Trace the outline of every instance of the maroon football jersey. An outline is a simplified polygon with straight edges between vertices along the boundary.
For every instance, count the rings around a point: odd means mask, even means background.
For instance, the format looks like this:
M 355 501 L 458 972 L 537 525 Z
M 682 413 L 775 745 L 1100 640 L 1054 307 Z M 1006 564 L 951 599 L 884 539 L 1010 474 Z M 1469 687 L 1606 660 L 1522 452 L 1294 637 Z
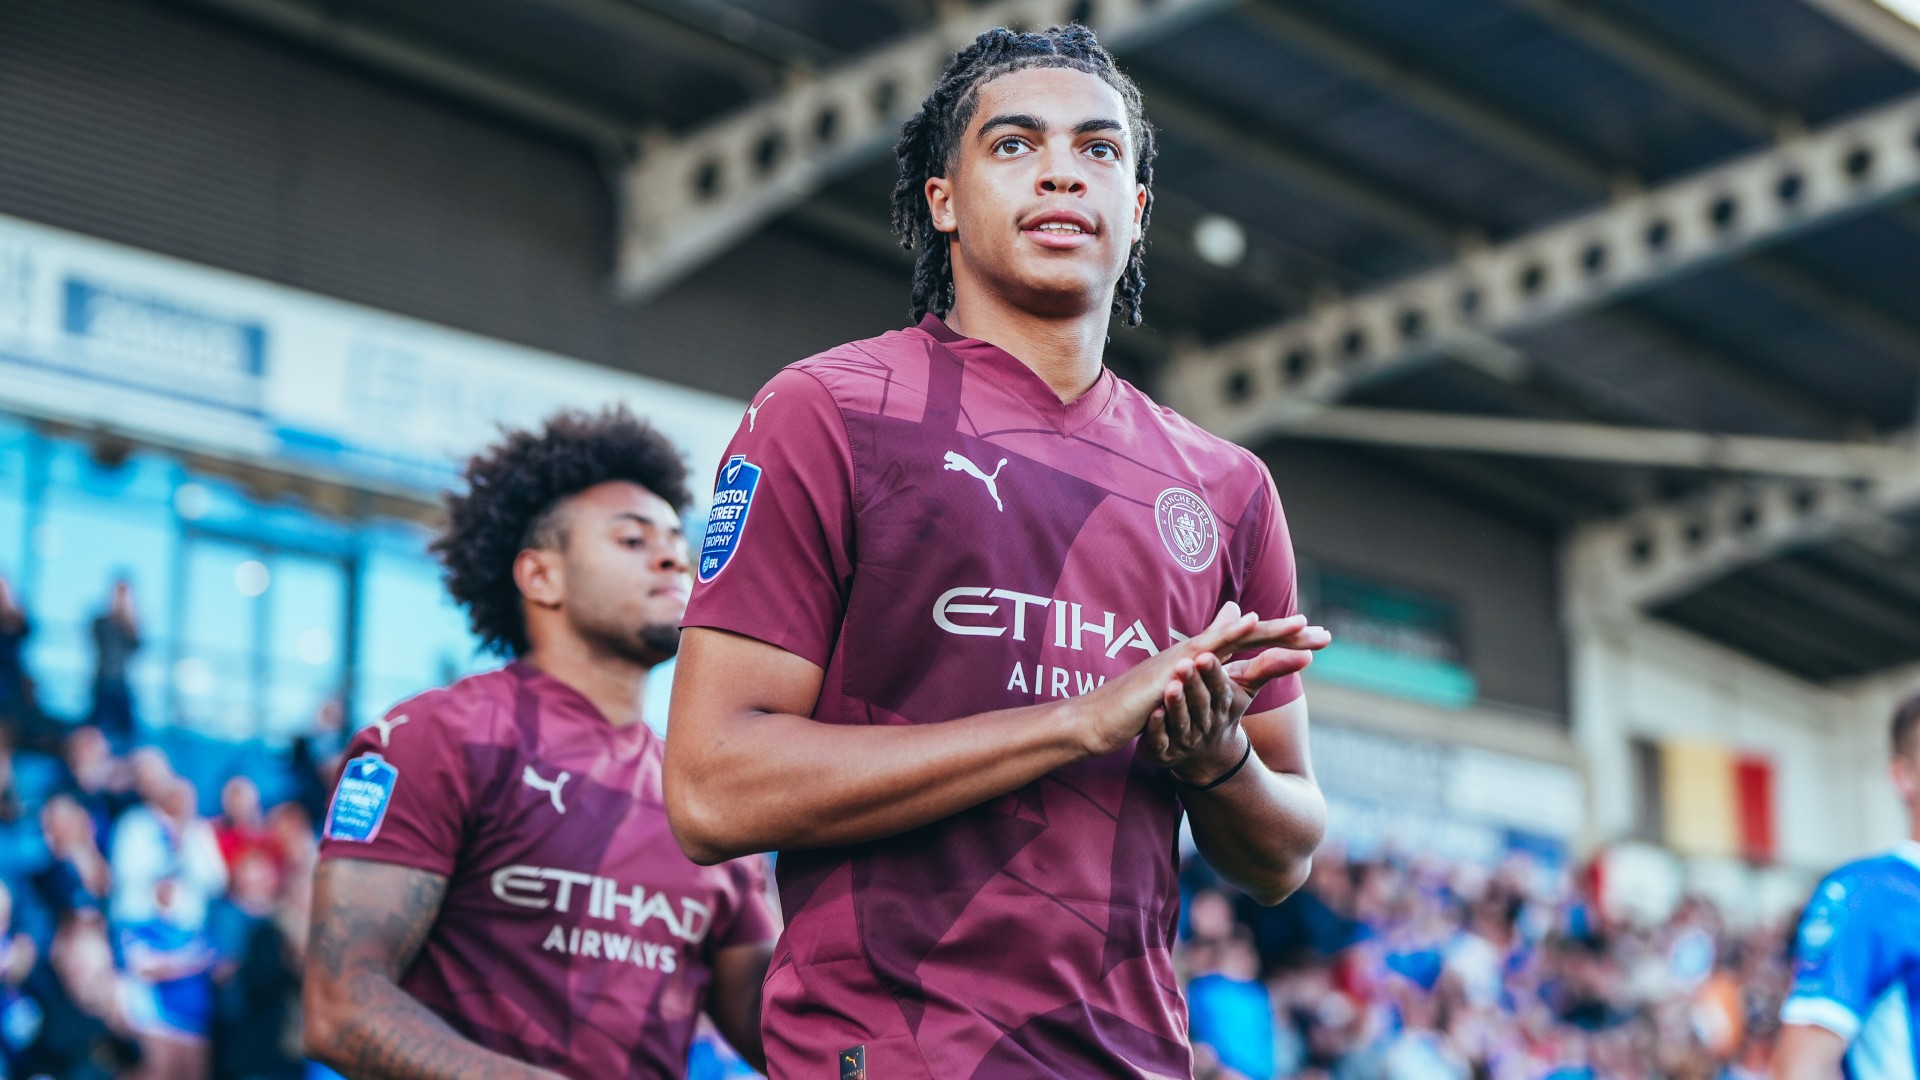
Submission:
M 917 327 L 840 347 L 782 370 L 756 398 L 721 467 L 686 624 L 752 635 L 826 670 L 813 719 L 834 724 L 925 724 L 1084 693 L 1207 625 L 1228 599 L 1269 618 L 1294 613 L 1294 565 L 1273 482 L 1255 455 L 1202 431 L 1110 373 L 1068 405 L 1016 357 L 928 318 Z M 1175 852 L 1181 809 L 1169 777 L 1127 749 L 1068 767 L 1007 796 L 908 834 L 845 849 L 782 852 L 776 868 L 788 923 L 767 981 L 763 1031 L 773 1076 L 816 1077 L 863 1055 L 872 1078 L 1191 1075 L 1185 1011 L 1169 952 L 1178 911 Z M 1264 688 L 1253 709 L 1277 708 L 1301 692 L 1293 677 Z
M 662 741 L 640 722 L 617 728 L 574 689 L 522 662 L 412 698 L 353 738 L 326 823 L 321 857 L 394 863 L 445 876 L 449 881 L 438 919 L 401 985 L 473 1042 L 516 1059 L 580 1078 L 680 1077 L 710 981 L 710 958 L 717 948 L 771 941 L 777 928 L 758 857 L 704 868 L 686 859 L 670 832 L 661 795 Z

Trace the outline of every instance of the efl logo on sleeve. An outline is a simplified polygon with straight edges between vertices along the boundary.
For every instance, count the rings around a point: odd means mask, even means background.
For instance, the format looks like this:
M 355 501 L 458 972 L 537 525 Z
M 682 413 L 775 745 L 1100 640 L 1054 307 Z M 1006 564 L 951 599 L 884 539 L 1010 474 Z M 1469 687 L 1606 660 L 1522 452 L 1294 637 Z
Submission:
M 697 568 L 697 579 L 703 583 L 710 581 L 724 569 L 737 549 L 747 521 L 748 514 L 763 469 L 747 462 L 744 455 L 733 455 L 720 469 Z
M 323 834 L 326 839 L 369 843 L 377 836 L 392 797 L 398 774 L 397 769 L 378 754 L 369 753 L 348 762 L 343 770 L 326 818 Z

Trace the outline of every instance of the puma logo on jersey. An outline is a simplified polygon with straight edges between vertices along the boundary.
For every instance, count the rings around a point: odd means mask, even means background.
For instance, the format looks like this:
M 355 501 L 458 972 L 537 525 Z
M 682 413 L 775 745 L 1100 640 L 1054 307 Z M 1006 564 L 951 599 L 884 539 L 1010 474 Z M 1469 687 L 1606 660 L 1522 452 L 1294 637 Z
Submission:
M 563 815 L 567 811 L 562 799 L 562 788 L 571 778 L 570 772 L 562 771 L 554 780 L 548 780 L 540 776 L 530 764 L 523 768 L 522 780 L 525 785 L 547 793 L 555 810 Z
M 378 730 L 382 747 L 389 746 L 392 733 L 395 728 L 409 721 L 409 716 L 401 714 L 390 718 L 377 718 L 371 724 Z
M 997 490 L 997 477 L 1007 463 L 1007 459 L 1001 458 L 992 473 L 985 473 L 970 459 L 955 451 L 950 451 L 945 454 L 945 463 L 944 470 L 960 472 L 975 478 L 984 484 L 995 502 L 997 510 L 1004 511 L 1004 506 Z
M 758 412 L 777 392 L 769 392 L 759 403 L 750 405 L 747 409 L 750 433 L 754 431 Z

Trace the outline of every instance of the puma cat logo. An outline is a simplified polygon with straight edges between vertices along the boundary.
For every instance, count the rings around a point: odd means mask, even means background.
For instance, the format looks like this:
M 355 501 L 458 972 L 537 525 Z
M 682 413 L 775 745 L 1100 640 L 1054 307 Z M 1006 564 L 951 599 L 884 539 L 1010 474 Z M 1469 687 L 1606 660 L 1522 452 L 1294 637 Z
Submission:
M 386 747 L 390 745 L 391 734 L 395 728 L 409 721 L 409 717 L 405 713 L 389 718 L 379 718 L 374 720 L 371 725 L 378 730 L 382 747 Z
M 567 811 L 562 799 L 562 788 L 571 778 L 570 772 L 562 771 L 554 780 L 548 780 L 540 776 L 530 764 L 523 769 L 522 781 L 528 786 L 547 793 L 555 810 L 563 815 Z
M 747 410 L 750 434 L 755 430 L 758 411 L 778 392 L 769 392 L 759 403 L 750 405 Z
M 1001 458 L 991 474 L 984 472 L 968 458 L 955 451 L 950 451 L 945 454 L 945 471 L 954 471 L 966 474 L 982 482 L 995 502 L 997 509 L 1003 512 L 1004 507 L 997 489 L 997 477 L 1007 463 L 1007 459 Z

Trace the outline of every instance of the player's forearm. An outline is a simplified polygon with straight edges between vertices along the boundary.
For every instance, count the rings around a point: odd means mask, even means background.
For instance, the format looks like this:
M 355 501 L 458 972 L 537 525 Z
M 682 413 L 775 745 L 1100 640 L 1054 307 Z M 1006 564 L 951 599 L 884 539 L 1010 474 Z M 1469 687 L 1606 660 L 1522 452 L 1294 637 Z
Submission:
M 695 861 L 711 862 L 759 851 L 837 846 L 875 840 L 927 825 L 1019 788 L 1089 753 L 1072 712 L 1080 702 L 1062 701 L 922 725 L 835 725 L 796 715 L 766 713 L 732 717 L 710 727 L 717 734 L 691 758 L 668 752 L 666 790 L 670 821 L 683 847 Z
M 1783 1026 L 1774 1054 L 1771 1075 L 1778 1080 L 1838 1080 L 1842 1075 L 1842 1062 L 1847 1052 L 1847 1042 L 1834 1032 L 1817 1026 L 1790 1023 Z
M 388 980 L 370 975 L 339 988 L 338 1003 L 318 1002 L 310 989 L 305 1024 L 305 1041 L 308 1054 L 353 1080 L 562 1080 L 558 1075 L 499 1055 L 467 1040 L 432 1011 Z
M 1325 801 L 1311 778 L 1268 769 L 1256 754 L 1234 778 L 1212 791 L 1181 791 L 1198 849 L 1214 870 L 1264 904 L 1276 904 L 1305 883 L 1313 854 L 1324 836 L 1326 823 Z
M 722 1036 L 753 1068 L 766 1071 L 766 1058 L 760 1029 L 763 1007 L 763 987 L 772 953 L 771 943 L 732 946 L 717 950 L 713 957 L 711 991 L 707 1011 Z

